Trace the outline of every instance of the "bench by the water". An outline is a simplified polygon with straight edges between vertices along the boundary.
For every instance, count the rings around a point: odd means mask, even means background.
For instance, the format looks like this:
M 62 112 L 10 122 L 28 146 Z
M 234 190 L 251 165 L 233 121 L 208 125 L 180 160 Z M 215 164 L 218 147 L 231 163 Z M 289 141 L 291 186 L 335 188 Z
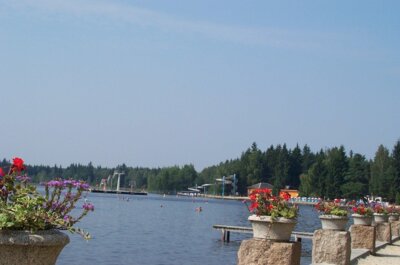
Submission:
M 227 242 L 231 241 L 230 240 L 230 232 L 247 233 L 253 233 L 253 229 L 250 227 L 231 226 L 225 225 L 213 225 L 213 228 L 221 231 L 222 233 L 222 241 Z M 303 232 L 298 232 L 294 231 L 293 230 L 292 235 L 293 236 L 295 241 L 301 241 L 302 238 L 312 239 L 313 235 L 313 233 Z

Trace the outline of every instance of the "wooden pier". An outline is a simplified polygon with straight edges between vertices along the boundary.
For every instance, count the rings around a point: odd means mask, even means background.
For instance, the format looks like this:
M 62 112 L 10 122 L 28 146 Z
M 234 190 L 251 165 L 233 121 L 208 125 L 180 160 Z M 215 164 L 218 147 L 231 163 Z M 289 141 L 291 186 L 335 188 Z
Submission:
M 213 228 L 221 231 L 222 232 L 222 236 L 221 240 L 224 242 L 229 242 L 230 240 L 230 232 L 245 233 L 253 234 L 253 229 L 250 227 L 233 226 L 223 225 L 213 225 Z M 302 238 L 311 239 L 312 239 L 313 235 L 313 233 L 305 232 L 298 232 L 294 231 L 293 230 L 292 235 L 294 237 L 294 241 L 298 242 L 302 240 Z
M 118 190 L 120 191 L 112 190 L 106 190 L 92 189 L 91 192 L 96 193 L 102 193 L 113 194 L 130 195 L 147 195 L 147 192 L 140 192 L 130 191 Z

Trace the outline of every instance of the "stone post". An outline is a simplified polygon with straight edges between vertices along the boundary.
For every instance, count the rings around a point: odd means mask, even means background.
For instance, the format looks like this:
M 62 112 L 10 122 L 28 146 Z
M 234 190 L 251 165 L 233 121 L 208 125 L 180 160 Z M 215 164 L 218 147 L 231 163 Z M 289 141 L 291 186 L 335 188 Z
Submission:
M 239 249 L 238 254 L 238 265 L 300 265 L 301 249 L 301 242 L 279 242 L 270 240 L 253 238 L 248 240 L 243 240 Z
M 400 221 L 392 221 L 391 223 L 390 221 L 391 229 L 392 236 L 397 237 L 399 237 L 400 236 L 399 232 L 400 226 Z
M 378 241 L 391 243 L 392 241 L 391 230 L 391 226 L 388 222 L 384 222 L 382 223 L 375 223 L 374 225 L 376 228 L 376 240 Z
M 350 233 L 346 231 L 330 230 L 325 230 L 321 229 L 315 231 L 313 237 L 312 260 L 312 264 L 316 264 L 323 263 L 339 265 L 350 265 L 351 247 L 351 242 Z
M 354 249 L 366 249 L 370 250 L 371 254 L 375 254 L 376 228 L 372 226 L 358 225 L 353 225 L 350 227 L 351 243 L 351 248 Z

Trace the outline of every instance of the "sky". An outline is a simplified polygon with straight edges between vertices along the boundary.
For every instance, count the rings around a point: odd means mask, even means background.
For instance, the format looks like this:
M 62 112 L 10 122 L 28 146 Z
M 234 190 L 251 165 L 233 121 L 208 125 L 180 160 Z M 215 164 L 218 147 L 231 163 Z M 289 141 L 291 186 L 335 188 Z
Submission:
M 263 152 L 271 145 L 285 144 L 290 148 L 307 145 L 314 151 L 342 145 L 347 149 L 372 159 L 380 143 L 391 150 L 400 137 L 400 1 L 301 1 L 175 0 L 165 1 L 137 0 L 20 0 L 16 1 L 0 0 L 0 107 L 1 111 L 0 158 L 22 157 L 28 164 L 65 166 L 75 163 L 114 167 L 123 163 L 135 167 L 160 167 L 193 164 L 198 171 L 226 160 L 238 158 L 254 141 Z

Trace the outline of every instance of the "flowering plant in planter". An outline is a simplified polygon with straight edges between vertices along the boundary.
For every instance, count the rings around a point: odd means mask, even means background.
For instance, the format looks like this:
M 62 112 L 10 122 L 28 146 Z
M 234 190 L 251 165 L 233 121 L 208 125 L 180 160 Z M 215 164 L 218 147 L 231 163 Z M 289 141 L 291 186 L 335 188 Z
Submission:
M 387 209 L 380 204 L 376 204 L 373 208 L 374 213 L 379 214 L 387 215 L 388 213 Z
M 29 177 L 24 174 L 25 168 L 24 161 L 20 158 L 13 158 L 13 162 L 7 174 L 0 167 L 0 230 L 28 230 L 34 232 L 41 230 L 57 229 L 61 230 L 65 230 L 82 235 L 86 239 L 90 239 L 90 235 L 86 232 L 74 226 L 78 222 L 90 211 L 94 211 L 94 206 L 89 203 L 84 203 L 82 207 L 82 212 L 78 217 L 74 217 L 70 214 L 76 207 L 79 200 L 83 194 L 90 187 L 84 181 L 64 180 L 59 179 L 47 182 L 45 185 L 45 194 L 38 193 L 35 186 L 27 184 Z
M 252 213 L 258 216 L 271 216 L 272 218 L 283 217 L 289 219 L 294 219 L 297 217 L 298 209 L 297 207 L 288 203 L 290 196 L 288 193 L 282 192 L 277 196 L 272 195 L 271 189 L 254 189 L 249 196 L 251 203 L 250 207 L 247 209 Z
M 386 208 L 388 214 L 397 215 L 399 214 L 399 209 L 394 206 L 391 206 Z
M 352 210 L 354 214 L 356 214 L 364 216 L 372 216 L 373 214 L 373 209 L 372 209 L 369 207 L 364 206 L 366 205 L 360 204 L 357 206 L 352 207 Z
M 331 215 L 340 216 L 344 216 L 344 217 L 348 215 L 348 211 L 340 207 L 339 200 L 335 200 L 332 202 L 323 201 L 319 202 L 314 206 L 317 211 L 325 215 Z

